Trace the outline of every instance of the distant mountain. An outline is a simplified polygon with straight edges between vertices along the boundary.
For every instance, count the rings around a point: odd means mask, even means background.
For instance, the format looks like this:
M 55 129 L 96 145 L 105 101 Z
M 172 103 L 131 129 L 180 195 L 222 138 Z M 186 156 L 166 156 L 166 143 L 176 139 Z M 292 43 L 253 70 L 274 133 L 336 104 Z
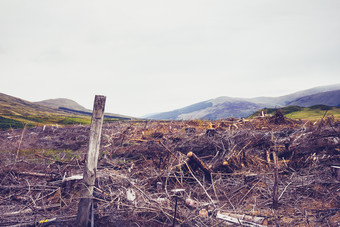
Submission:
M 179 119 L 179 115 L 180 117 L 181 115 L 195 112 L 206 109 L 207 108 L 212 106 L 212 104 L 207 101 L 206 102 L 202 102 L 191 105 L 184 108 L 179 109 L 172 111 L 161 113 L 149 116 L 148 118 L 153 119 L 159 120 L 164 119 L 169 119 L 174 120 Z
M 322 86 L 316 87 L 309 89 L 300 91 L 279 97 L 269 98 L 270 102 L 271 103 L 276 105 L 285 106 L 290 105 L 289 103 L 293 100 L 295 100 L 302 97 L 330 91 L 340 90 L 340 84 L 333 84 L 335 85 Z M 261 100 L 261 98 L 253 98 L 252 101 Z
M 340 90 L 337 90 L 333 91 L 323 92 L 311 95 L 301 97 L 287 103 L 287 105 L 292 105 L 304 107 L 308 107 L 321 104 L 329 106 L 340 107 Z
M 44 106 L 55 109 L 70 113 L 88 115 L 92 115 L 92 110 L 87 109 L 76 102 L 72 100 L 64 98 L 59 98 L 55 99 L 50 99 L 37 102 L 34 103 L 37 104 L 42 105 Z M 116 114 L 110 113 L 105 113 L 104 117 L 111 118 L 115 118 L 128 120 L 132 118 L 131 117 L 123 115 Z
M 154 119 L 158 120 L 163 119 L 184 120 L 193 119 L 206 119 L 213 120 L 231 117 L 235 117 L 239 118 L 243 117 L 247 117 L 256 111 L 263 108 L 282 107 L 289 105 L 296 105 L 297 102 L 302 106 L 310 106 L 320 104 L 335 106 L 339 105 L 339 98 L 340 84 L 336 84 L 334 85 L 317 87 L 278 97 L 267 97 L 245 98 L 239 98 L 227 97 L 225 96 L 201 102 L 179 109 L 167 112 L 155 114 L 148 117 L 150 119 Z M 328 93 L 329 91 L 333 92 Z
M 34 102 L 34 103 L 48 107 L 56 109 L 58 109 L 61 107 L 62 107 L 75 110 L 87 111 L 87 109 L 76 102 L 72 100 L 64 98 L 59 98 L 55 99 L 50 99 L 37 102 Z
M 158 120 L 165 119 L 179 120 L 198 119 L 218 119 L 230 117 L 240 117 L 247 116 L 251 114 L 257 110 L 265 107 L 265 105 L 249 102 L 244 99 L 224 97 L 220 97 L 218 98 L 209 100 L 192 105 L 179 109 L 150 116 L 149 118 Z

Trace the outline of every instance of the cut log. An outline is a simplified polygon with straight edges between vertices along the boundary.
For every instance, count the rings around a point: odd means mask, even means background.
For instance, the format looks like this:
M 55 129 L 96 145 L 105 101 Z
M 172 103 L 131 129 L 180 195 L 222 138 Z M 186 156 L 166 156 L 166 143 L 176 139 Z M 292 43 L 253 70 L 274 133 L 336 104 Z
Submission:
M 212 170 L 198 157 L 192 152 L 190 152 L 187 154 L 187 158 L 188 157 L 190 161 L 192 161 L 198 165 L 206 174 L 210 175 L 212 172 Z
M 268 224 L 268 220 L 264 217 L 259 217 L 247 215 L 237 214 L 225 212 L 218 211 L 216 215 L 217 218 L 227 221 L 232 223 L 239 224 L 246 226 L 255 226 L 260 227 L 269 225 Z

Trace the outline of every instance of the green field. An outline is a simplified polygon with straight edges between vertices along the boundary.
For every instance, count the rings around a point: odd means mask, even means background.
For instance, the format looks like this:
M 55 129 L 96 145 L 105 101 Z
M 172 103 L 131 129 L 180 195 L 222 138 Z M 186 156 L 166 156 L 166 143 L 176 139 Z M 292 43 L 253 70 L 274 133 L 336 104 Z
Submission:
M 324 116 L 327 117 L 333 116 L 335 120 L 340 120 L 340 108 L 338 107 L 333 107 L 322 105 L 314 105 L 316 106 L 307 107 L 291 106 L 280 108 L 268 108 L 262 109 L 249 116 L 248 118 L 253 118 L 261 115 L 262 111 L 267 114 L 271 115 L 273 114 L 278 110 L 282 111 L 283 114 L 288 118 L 294 119 L 313 120 L 319 120 L 323 118 Z
M 85 125 L 90 124 L 91 120 L 91 116 L 89 114 L 73 113 L 72 112 L 68 113 L 60 110 L 47 107 L 30 102 L 17 98 L 0 93 L 0 130 L 3 129 L 4 130 L 12 128 L 12 129 L 19 128 L 36 126 L 43 125 L 78 125 L 80 124 Z M 104 118 L 104 122 L 109 122 L 119 120 L 111 117 L 109 118 Z

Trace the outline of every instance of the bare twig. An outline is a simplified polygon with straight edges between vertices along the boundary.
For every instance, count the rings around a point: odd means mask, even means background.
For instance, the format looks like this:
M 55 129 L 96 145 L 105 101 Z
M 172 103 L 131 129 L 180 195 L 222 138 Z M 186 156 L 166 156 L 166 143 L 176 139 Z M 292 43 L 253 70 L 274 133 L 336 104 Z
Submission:
M 212 205 L 216 206 L 215 205 L 215 204 L 211 197 L 208 193 L 205 188 L 202 184 L 196 177 L 193 173 L 191 169 L 187 163 L 188 162 L 185 162 L 188 169 L 190 173 L 193 177 L 198 183 L 202 188 L 207 196 L 210 200 Z

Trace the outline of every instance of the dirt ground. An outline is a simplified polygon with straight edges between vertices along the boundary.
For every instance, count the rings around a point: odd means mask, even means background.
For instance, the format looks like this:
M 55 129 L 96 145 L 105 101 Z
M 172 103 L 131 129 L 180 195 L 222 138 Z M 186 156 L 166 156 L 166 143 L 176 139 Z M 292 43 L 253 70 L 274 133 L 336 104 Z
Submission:
M 94 192 L 93 220 L 95 226 L 172 226 L 174 221 L 181 226 L 224 226 L 228 225 L 261 226 L 340 226 L 340 180 L 335 166 L 340 166 L 340 123 L 328 118 L 318 122 L 293 121 L 277 115 L 270 118 L 260 118 L 252 120 L 228 119 L 217 121 L 127 121 L 104 124 L 103 128 L 96 184 Z M 0 226 L 74 226 L 80 197 L 79 192 L 84 165 L 84 159 L 88 144 L 89 126 L 80 126 L 58 127 L 47 126 L 17 130 L 0 131 Z M 278 173 L 278 208 L 273 210 L 273 199 L 276 168 Z M 228 222 L 220 218 L 221 212 L 236 218 L 236 223 Z M 275 153 L 279 158 L 275 166 Z M 181 189 L 177 194 L 174 189 Z M 191 156 L 198 157 L 199 162 Z

